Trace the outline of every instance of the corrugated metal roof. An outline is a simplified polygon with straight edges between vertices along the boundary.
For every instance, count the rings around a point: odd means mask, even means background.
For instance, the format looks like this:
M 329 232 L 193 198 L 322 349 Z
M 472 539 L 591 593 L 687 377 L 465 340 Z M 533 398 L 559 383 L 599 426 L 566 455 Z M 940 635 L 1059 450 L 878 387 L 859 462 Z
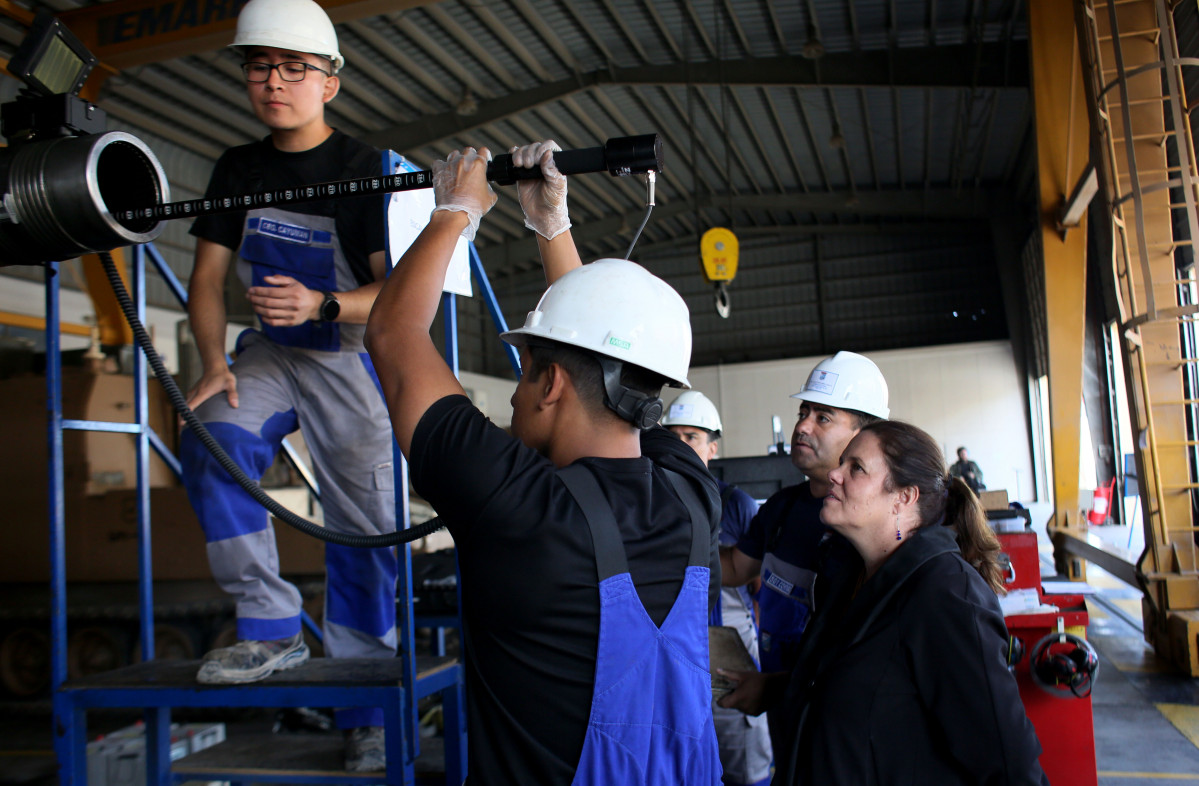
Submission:
M 635 254 L 682 291 L 693 309 L 697 363 L 816 354 L 841 348 L 869 349 L 996 337 L 1004 332 L 986 216 L 990 200 L 1010 197 L 1012 171 L 1029 127 L 1025 4 L 1017 0 L 809 0 L 799 3 L 770 0 L 500 0 L 485 3 L 449 0 L 337 25 L 346 65 L 340 95 L 327 107 L 331 123 L 353 135 L 406 142 L 399 151 L 423 167 L 456 146 L 486 144 L 496 151 L 539 138 L 556 138 L 565 148 L 598 146 L 609 137 L 658 132 L 666 144 L 666 170 L 658 183 L 658 205 Z M 263 134 L 245 102 L 237 59 L 230 50 L 214 50 L 130 69 L 108 80 L 99 99 L 113 126 L 140 136 L 156 152 L 178 200 L 199 194 L 220 151 Z M 641 182 L 590 174 L 571 180 L 573 232 L 585 257 L 623 254 L 645 208 Z M 509 189 L 478 233 L 480 254 L 511 321 L 521 321 L 544 284 L 519 207 Z M 711 310 L 711 288 L 698 273 L 697 236 L 715 224 L 729 226 L 743 238 L 741 269 L 732 286 L 733 316 L 721 321 Z M 494 370 L 487 318 L 479 303 L 462 302 L 462 335 L 476 338 L 462 360 L 468 370 Z M 173 269 L 186 281 L 191 265 L 191 240 L 183 220 L 173 222 L 158 242 Z M 22 34 L 20 25 L 0 19 L 0 52 L 9 55 Z M 169 293 L 152 282 L 150 301 L 168 305 Z M 951 301 L 969 318 L 946 316 Z M 59 11 L 74 7 L 74 0 L 54 0 Z M 0 87 L 11 96 L 15 83 L 5 78 Z

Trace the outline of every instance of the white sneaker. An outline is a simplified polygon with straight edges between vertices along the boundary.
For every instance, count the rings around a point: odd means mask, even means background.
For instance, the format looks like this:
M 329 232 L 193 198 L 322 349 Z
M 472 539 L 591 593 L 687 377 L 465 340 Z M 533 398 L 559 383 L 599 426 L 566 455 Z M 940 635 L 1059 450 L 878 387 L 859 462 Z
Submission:
M 384 728 L 379 726 L 366 726 L 345 731 L 346 751 L 346 771 L 351 772 L 380 772 L 386 769 L 385 741 Z
M 242 640 L 232 646 L 211 651 L 204 656 L 202 665 L 197 675 L 198 682 L 208 684 L 234 684 L 258 681 L 277 671 L 293 668 L 302 664 L 309 659 L 310 654 L 301 632 L 290 638 L 274 641 Z

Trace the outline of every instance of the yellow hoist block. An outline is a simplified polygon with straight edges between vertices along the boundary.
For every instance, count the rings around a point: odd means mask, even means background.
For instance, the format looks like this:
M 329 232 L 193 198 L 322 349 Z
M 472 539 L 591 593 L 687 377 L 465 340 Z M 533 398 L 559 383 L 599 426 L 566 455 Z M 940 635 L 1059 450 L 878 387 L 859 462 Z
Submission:
M 704 276 L 709 283 L 733 281 L 737 271 L 739 250 L 739 240 L 732 231 L 723 227 L 715 227 L 705 232 L 701 238 L 701 254 Z
M 701 239 L 701 257 L 704 276 L 707 281 L 715 284 L 715 309 L 719 316 L 728 319 L 731 303 L 726 284 L 734 279 L 737 270 L 739 250 L 739 242 L 731 230 L 721 227 L 715 227 L 705 232 Z

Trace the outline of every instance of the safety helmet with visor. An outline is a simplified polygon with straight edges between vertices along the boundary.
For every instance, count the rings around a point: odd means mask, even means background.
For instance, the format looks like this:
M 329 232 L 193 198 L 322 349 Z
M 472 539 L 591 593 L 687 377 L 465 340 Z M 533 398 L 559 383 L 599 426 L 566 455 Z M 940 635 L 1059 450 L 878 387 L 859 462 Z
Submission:
M 819 363 L 813 368 L 801 390 L 790 397 L 812 403 L 861 412 L 883 419 L 889 418 L 889 394 L 886 380 L 874 362 L 862 355 L 846 351 L 841 351 Z
M 501 334 L 501 339 L 517 348 L 540 341 L 569 345 L 592 353 L 603 369 L 605 404 L 623 418 L 644 429 L 654 426 L 662 415 L 662 400 L 628 388 L 619 382 L 623 364 L 632 364 L 664 377 L 668 386 L 689 387 L 687 377 L 692 340 L 688 308 L 680 295 L 664 281 L 632 261 L 621 259 L 603 259 L 571 270 L 550 285 L 522 327 Z
M 712 401 L 699 391 L 689 390 L 683 392 L 670 404 L 662 421 L 662 426 L 689 426 L 702 429 L 711 433 L 718 438 L 722 429 L 722 423 L 718 412 Z
M 332 73 L 336 74 L 344 66 L 344 60 L 339 51 L 337 37 L 333 24 L 323 8 L 312 0 L 250 0 L 238 15 L 235 39 L 229 47 L 239 49 L 255 46 L 265 46 L 284 50 L 313 54 L 329 58 L 332 64 Z

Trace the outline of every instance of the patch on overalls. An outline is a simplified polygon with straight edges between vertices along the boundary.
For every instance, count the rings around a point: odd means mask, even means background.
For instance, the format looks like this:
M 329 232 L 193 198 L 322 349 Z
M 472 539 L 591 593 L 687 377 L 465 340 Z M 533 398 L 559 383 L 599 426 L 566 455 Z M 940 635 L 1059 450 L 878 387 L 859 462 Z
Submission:
M 771 574 L 767 581 L 767 585 L 779 591 L 784 595 L 790 595 L 794 589 L 794 585 L 776 574 Z
M 297 243 L 308 244 L 312 242 L 313 230 L 306 227 L 294 225 L 268 218 L 263 218 L 259 221 L 258 232 L 261 234 Z

